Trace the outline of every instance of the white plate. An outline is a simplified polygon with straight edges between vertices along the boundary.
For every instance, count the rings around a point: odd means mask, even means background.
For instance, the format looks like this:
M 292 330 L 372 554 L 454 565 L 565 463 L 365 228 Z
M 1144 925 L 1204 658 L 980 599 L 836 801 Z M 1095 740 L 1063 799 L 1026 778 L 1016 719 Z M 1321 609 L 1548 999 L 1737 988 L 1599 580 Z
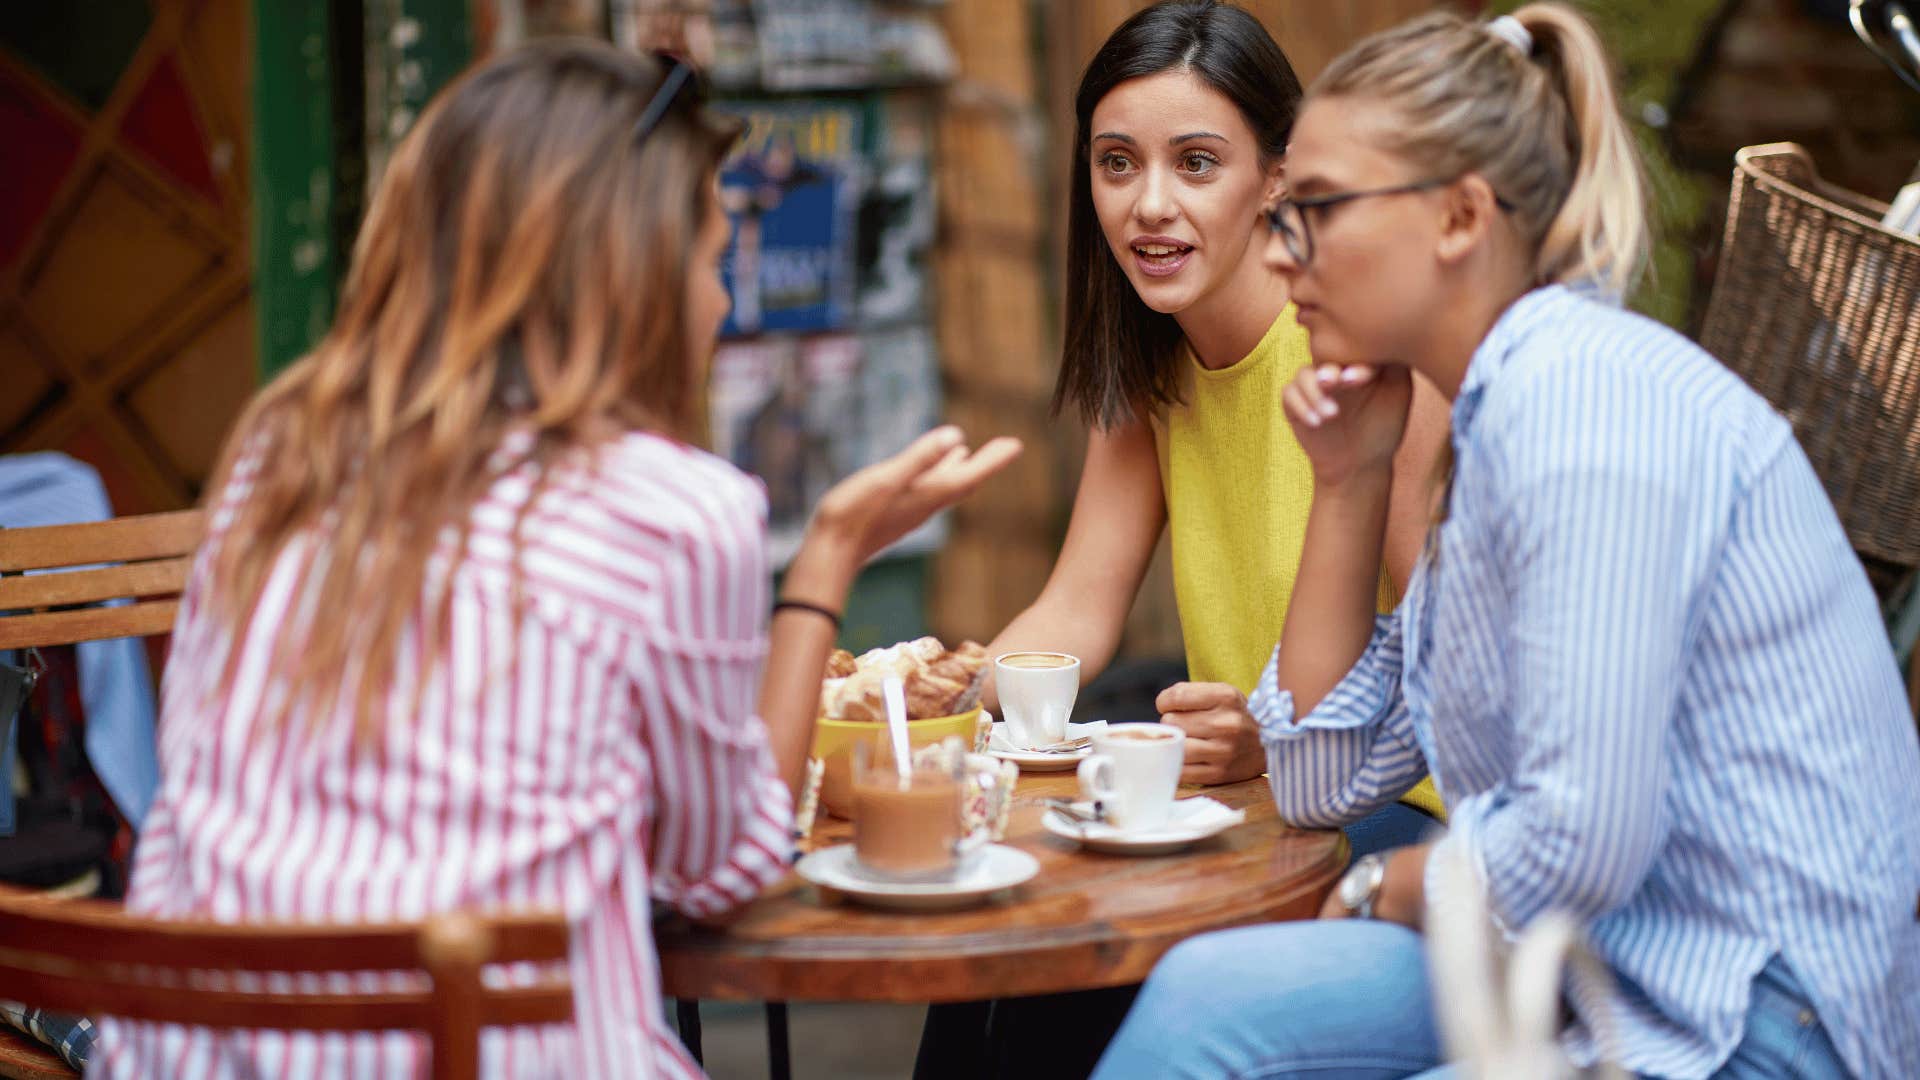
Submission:
M 1079 762 L 1093 753 L 1090 745 L 1068 753 L 1041 753 L 1014 748 L 1007 742 L 1005 721 L 994 721 L 986 752 L 997 758 L 1016 763 L 1025 771 L 1034 772 L 1064 771 L 1076 768 Z M 1106 722 L 1102 720 L 1086 723 L 1069 722 L 1065 741 L 1086 737 L 1105 729 Z
M 868 876 L 855 862 L 853 844 L 840 844 L 807 854 L 795 865 L 795 872 L 810 883 L 838 891 L 869 905 L 907 911 L 935 911 L 967 907 L 987 900 L 993 893 L 1026 882 L 1038 872 L 1039 864 L 1031 854 L 1005 845 L 989 844 L 982 848 L 961 875 L 948 881 L 909 883 L 890 882 Z
M 1105 823 L 1083 823 L 1050 808 L 1041 819 L 1042 827 L 1057 836 L 1077 842 L 1091 850 L 1115 854 L 1154 855 L 1170 853 L 1220 833 L 1245 821 L 1244 811 L 1228 811 L 1213 800 L 1198 797 L 1175 802 L 1173 818 L 1154 829 L 1130 832 Z M 1092 804 L 1076 801 L 1074 809 L 1089 812 Z M 1183 816 L 1194 819 L 1182 821 Z

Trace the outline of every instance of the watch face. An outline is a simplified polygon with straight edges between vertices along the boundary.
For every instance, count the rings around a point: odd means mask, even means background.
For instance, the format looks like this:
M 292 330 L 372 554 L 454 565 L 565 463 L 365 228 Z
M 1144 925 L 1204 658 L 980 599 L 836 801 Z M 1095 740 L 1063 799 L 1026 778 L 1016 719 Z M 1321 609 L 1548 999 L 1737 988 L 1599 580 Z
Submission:
M 1339 901 L 1349 909 L 1357 909 L 1369 891 L 1359 867 L 1355 868 L 1342 878 L 1338 886 Z
M 1369 855 L 1353 865 L 1338 883 L 1336 891 L 1341 904 L 1350 910 L 1358 910 L 1379 886 L 1384 876 L 1384 864 Z

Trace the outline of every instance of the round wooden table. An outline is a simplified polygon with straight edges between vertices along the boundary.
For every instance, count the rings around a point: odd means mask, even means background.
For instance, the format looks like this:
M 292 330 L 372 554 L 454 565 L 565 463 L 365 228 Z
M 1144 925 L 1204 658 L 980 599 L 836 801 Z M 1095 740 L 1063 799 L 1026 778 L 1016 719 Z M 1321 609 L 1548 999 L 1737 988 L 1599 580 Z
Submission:
M 1343 834 L 1296 830 L 1279 821 L 1264 778 L 1222 787 L 1185 789 L 1246 811 L 1247 822 L 1181 852 L 1152 858 L 1091 853 L 1042 829 L 1043 798 L 1078 793 L 1073 772 L 1022 775 L 1004 841 L 1037 857 L 1039 875 L 992 903 L 966 911 L 928 914 L 873 910 L 819 891 L 793 877 L 744 909 L 725 929 L 701 928 L 674 917 L 655 927 L 665 994 L 683 1000 L 934 1002 L 1018 996 L 1140 983 L 1165 951 L 1194 934 L 1251 923 L 1314 917 L 1348 860 Z M 818 847 L 850 839 L 850 824 L 822 816 L 812 839 Z

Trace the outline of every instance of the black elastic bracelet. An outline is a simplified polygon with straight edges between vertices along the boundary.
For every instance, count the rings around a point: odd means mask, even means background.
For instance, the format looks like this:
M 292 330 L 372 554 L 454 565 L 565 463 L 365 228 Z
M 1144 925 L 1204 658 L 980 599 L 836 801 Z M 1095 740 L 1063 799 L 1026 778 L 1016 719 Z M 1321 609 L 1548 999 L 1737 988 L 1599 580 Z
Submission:
M 773 606 L 773 611 L 777 613 L 784 609 L 791 609 L 815 613 L 831 621 L 836 634 L 840 631 L 842 624 L 842 618 L 840 614 L 826 607 L 802 601 L 783 599 L 776 602 Z

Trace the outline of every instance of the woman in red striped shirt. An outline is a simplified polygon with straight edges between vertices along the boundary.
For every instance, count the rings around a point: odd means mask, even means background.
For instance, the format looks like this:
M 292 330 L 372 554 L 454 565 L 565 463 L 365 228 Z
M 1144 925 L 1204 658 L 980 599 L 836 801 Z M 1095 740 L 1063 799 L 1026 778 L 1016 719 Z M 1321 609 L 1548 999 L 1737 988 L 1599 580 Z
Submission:
M 717 268 L 728 234 L 715 189 L 716 167 L 737 132 L 703 110 L 690 69 L 586 43 L 545 43 L 481 65 L 445 91 L 398 148 L 372 201 L 335 325 L 317 348 L 263 391 L 237 425 L 215 486 L 209 532 L 184 597 L 162 699 L 161 788 L 136 852 L 129 907 L 156 917 L 350 922 L 417 919 L 450 909 L 562 908 L 572 921 L 576 1020 L 566 1027 L 488 1030 L 482 1044 L 484 1076 L 673 1077 L 699 1074 L 664 1021 L 648 915 L 656 899 L 698 917 L 720 916 L 783 875 L 790 847 L 791 794 L 811 739 L 819 676 L 851 578 L 866 559 L 1013 459 L 1019 445 L 1002 439 L 970 453 L 956 430 L 940 429 L 827 493 L 785 578 L 785 601 L 770 605 L 764 489 L 696 446 L 706 362 L 727 304 Z M 421 1037 L 213 1031 L 107 1021 L 100 1074 L 113 1077 L 416 1076 L 425 1062 Z

